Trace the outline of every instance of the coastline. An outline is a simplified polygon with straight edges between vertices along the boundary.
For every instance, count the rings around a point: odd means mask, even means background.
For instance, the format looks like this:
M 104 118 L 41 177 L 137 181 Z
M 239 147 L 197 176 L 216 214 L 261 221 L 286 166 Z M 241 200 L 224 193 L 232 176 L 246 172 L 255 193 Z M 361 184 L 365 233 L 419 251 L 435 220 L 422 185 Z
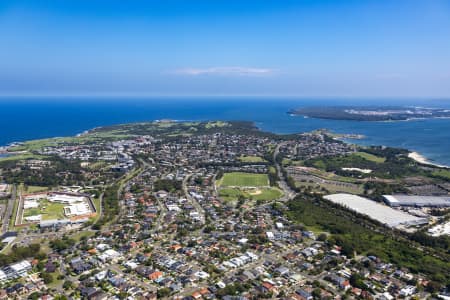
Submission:
M 430 161 L 425 157 L 419 153 L 414 151 L 413 151 L 408 154 L 408 157 L 414 160 L 419 163 L 427 165 L 429 165 L 442 168 L 450 168 L 450 166 L 437 164 Z

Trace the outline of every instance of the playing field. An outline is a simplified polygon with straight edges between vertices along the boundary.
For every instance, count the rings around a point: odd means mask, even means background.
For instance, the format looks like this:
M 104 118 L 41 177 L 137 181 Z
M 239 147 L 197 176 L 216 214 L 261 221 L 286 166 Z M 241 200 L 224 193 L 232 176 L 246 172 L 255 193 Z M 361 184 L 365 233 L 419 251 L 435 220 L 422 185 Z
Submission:
M 222 178 L 218 181 L 218 185 L 224 187 L 261 187 L 270 185 L 269 184 L 268 174 L 258 174 L 239 172 L 233 172 L 229 173 L 225 173 Z

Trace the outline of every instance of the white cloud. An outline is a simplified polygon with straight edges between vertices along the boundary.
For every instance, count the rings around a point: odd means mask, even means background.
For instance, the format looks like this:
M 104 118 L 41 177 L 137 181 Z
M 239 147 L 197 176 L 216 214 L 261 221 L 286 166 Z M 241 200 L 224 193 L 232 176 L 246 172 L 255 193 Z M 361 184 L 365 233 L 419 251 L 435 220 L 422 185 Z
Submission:
M 209 68 L 190 68 L 180 69 L 175 71 L 176 74 L 195 76 L 204 75 L 216 75 L 237 76 L 261 76 L 266 75 L 273 74 L 274 70 L 273 69 L 265 68 L 241 67 L 213 67 Z

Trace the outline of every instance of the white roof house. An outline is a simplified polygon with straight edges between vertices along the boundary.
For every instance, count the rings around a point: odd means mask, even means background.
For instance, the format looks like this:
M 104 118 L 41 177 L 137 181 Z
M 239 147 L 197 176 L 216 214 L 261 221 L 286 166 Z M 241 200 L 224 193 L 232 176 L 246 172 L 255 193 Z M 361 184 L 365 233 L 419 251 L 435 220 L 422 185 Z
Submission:
M 23 260 L 23 261 L 10 265 L 10 267 L 17 275 L 22 276 L 26 274 L 32 267 L 29 261 Z
M 7 280 L 7 276 L 1 269 L 0 271 L 0 282 L 3 282 Z
M 101 243 L 97 245 L 96 248 L 97 250 L 101 251 L 101 252 L 106 250 L 110 248 L 111 247 L 107 244 Z
M 100 260 L 103 262 L 104 262 L 117 259 L 118 258 L 121 256 L 120 253 L 112 249 L 108 249 L 98 256 L 99 260 Z

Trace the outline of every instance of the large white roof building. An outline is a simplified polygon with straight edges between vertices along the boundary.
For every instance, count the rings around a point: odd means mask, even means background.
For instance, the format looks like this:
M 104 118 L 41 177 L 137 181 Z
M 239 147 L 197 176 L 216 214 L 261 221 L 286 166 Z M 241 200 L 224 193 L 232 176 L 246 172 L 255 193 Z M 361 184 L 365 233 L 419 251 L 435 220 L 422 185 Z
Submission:
M 400 225 L 414 225 L 423 224 L 429 221 L 425 218 L 420 218 L 387 206 L 359 196 L 348 194 L 333 194 L 331 195 L 324 196 L 325 199 L 341 205 L 357 212 L 368 216 L 373 219 L 385 224 L 390 227 L 396 227 Z
M 387 203 L 391 206 L 397 206 L 420 207 L 450 207 L 450 197 L 446 196 L 428 196 L 406 195 L 383 195 Z

